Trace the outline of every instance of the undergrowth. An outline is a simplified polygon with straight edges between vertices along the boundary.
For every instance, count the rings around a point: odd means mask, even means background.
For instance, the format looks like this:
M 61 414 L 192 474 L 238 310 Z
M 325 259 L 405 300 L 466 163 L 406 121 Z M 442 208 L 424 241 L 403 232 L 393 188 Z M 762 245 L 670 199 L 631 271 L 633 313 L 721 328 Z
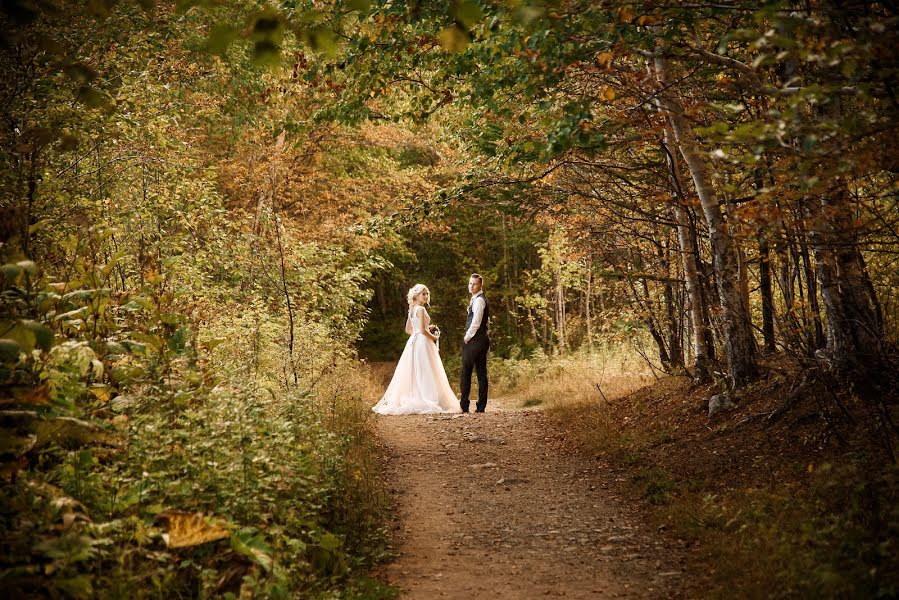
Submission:
M 629 493 L 641 499 L 652 521 L 692 547 L 697 560 L 695 570 L 708 575 L 706 583 L 694 582 L 704 597 L 788 598 L 793 597 L 838 598 L 894 598 L 899 592 L 899 471 L 872 439 L 856 435 L 846 446 L 823 461 L 814 454 L 804 461 L 799 455 L 779 456 L 777 451 L 756 458 L 756 465 L 767 465 L 764 476 L 747 476 L 744 465 L 732 460 L 716 470 L 697 471 L 685 457 L 699 451 L 690 447 L 704 437 L 701 433 L 691 437 L 645 417 L 641 412 L 646 403 L 659 402 L 665 391 L 649 391 L 619 400 L 612 406 L 599 400 L 554 403 L 549 412 L 571 432 L 582 449 L 608 460 L 623 473 L 629 474 Z M 706 418 L 697 412 L 695 430 L 703 429 Z M 741 444 L 741 438 L 728 438 L 727 445 Z M 726 447 L 714 446 L 718 452 L 729 453 Z M 709 428 L 706 443 L 715 439 Z M 756 435 L 747 426 L 745 436 Z
M 223 302 L 202 325 L 168 290 L 172 284 L 161 277 L 140 290 L 117 295 L 91 284 L 89 269 L 83 280 L 60 287 L 28 260 L 3 266 L 4 304 L 2 374 L 2 460 L 0 583 L 8 597 L 135 598 L 208 597 L 393 597 L 394 590 L 366 579 L 369 568 L 385 556 L 385 499 L 379 477 L 380 458 L 371 440 L 371 380 L 325 325 L 309 317 L 299 321 L 292 362 L 284 347 L 285 319 L 265 306 Z

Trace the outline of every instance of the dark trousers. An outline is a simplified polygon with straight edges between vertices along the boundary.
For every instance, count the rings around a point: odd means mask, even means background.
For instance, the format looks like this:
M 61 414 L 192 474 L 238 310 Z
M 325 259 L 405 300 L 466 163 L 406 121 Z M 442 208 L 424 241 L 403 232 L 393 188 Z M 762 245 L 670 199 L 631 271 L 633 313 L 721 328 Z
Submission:
M 478 382 L 478 397 L 476 408 L 477 412 L 484 412 L 487 402 L 488 387 L 487 364 L 487 353 L 490 345 L 489 338 L 484 335 L 472 338 L 467 344 L 463 343 L 462 354 L 461 395 L 460 403 L 461 409 L 465 412 L 469 412 L 472 370 L 476 371 Z

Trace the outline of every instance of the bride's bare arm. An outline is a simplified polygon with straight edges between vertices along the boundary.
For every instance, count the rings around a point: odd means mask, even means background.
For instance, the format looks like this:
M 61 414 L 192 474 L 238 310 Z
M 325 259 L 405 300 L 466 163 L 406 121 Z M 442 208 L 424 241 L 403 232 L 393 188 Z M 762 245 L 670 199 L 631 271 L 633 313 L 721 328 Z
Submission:
M 407 320 L 405 326 L 405 331 L 408 335 L 412 335 L 413 331 L 412 322 L 411 312 L 410 314 L 407 314 Z

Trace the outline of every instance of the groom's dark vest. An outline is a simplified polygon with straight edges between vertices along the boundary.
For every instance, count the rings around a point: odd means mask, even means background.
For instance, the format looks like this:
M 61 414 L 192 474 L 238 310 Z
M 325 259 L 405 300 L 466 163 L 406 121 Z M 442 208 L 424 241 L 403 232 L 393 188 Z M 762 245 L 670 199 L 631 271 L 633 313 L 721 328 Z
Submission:
M 484 294 L 481 294 L 485 304 L 481 322 L 479 327 L 472 339 L 487 338 L 489 315 L 489 305 Z M 472 305 L 469 304 L 467 320 L 465 328 L 467 332 L 472 323 L 474 315 Z

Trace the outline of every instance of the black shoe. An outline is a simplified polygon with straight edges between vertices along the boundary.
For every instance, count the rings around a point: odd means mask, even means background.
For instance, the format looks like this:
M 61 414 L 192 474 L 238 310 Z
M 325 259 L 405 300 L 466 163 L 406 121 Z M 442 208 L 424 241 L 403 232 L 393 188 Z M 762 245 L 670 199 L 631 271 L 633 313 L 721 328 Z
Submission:
M 485 410 L 477 410 L 474 412 L 479 413 L 485 413 Z

